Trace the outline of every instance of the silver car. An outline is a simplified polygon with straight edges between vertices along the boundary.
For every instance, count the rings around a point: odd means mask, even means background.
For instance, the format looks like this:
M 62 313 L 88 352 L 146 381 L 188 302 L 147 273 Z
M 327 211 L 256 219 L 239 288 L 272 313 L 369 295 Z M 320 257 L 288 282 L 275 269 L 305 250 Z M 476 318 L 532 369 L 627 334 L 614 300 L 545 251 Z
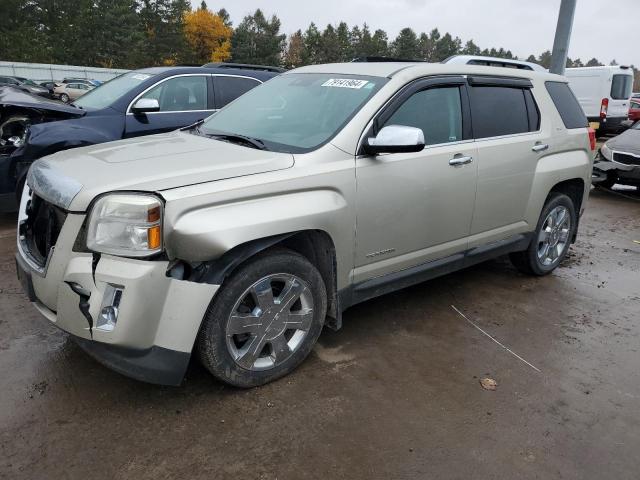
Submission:
M 72 335 L 85 350 L 114 370 L 144 381 L 180 385 L 193 351 L 216 378 L 239 387 L 258 386 L 291 372 L 310 353 L 324 326 L 339 330 L 343 311 L 356 303 L 507 253 L 520 271 L 535 275 L 549 274 L 562 261 L 575 237 L 589 190 L 595 138 L 565 78 L 545 73 L 480 66 L 401 63 L 351 63 L 310 66 L 290 71 L 255 88 L 199 124 L 175 132 L 62 151 L 33 163 L 21 203 L 17 260 L 19 276 L 34 306 L 52 323 Z

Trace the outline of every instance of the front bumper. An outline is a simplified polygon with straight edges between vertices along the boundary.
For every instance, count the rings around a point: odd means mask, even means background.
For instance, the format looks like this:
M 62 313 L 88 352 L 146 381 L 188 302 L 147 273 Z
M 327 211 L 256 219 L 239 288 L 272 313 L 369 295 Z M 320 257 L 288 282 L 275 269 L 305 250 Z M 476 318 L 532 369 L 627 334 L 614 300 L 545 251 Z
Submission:
M 73 336 L 81 347 L 102 363 L 116 371 L 136 379 L 152 383 L 178 385 L 183 378 L 202 319 L 211 300 L 218 289 L 217 285 L 202 284 L 171 278 L 166 275 L 168 262 L 130 259 L 104 255 L 96 257 L 89 253 L 74 252 L 72 248 L 85 218 L 83 214 L 69 213 L 54 248 L 50 252 L 45 269 L 34 268 L 18 240 L 17 267 L 21 281 L 36 309 L 52 323 Z M 122 290 L 115 327 L 99 327 L 97 320 L 108 297 L 109 286 L 116 286 Z M 77 291 L 87 293 L 83 298 Z
M 640 166 L 627 165 L 607 160 L 599 154 L 594 163 L 592 174 L 592 184 L 597 185 L 606 181 L 614 177 L 618 183 L 633 185 L 640 185 Z

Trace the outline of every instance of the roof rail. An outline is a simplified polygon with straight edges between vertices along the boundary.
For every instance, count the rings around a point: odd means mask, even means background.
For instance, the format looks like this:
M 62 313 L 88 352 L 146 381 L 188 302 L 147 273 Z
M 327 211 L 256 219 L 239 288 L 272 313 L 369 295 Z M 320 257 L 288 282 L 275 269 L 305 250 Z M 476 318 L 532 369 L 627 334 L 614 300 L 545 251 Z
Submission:
M 382 56 L 363 56 L 354 58 L 351 62 L 362 63 L 366 62 L 367 63 L 390 62 L 420 62 L 424 64 L 425 60 L 407 59 L 398 58 Z
M 279 67 L 262 65 L 248 64 L 235 63 L 219 62 L 213 62 L 202 65 L 202 67 L 217 68 L 227 68 L 240 69 L 255 70 L 273 72 L 278 73 L 282 73 L 286 71 L 286 69 Z

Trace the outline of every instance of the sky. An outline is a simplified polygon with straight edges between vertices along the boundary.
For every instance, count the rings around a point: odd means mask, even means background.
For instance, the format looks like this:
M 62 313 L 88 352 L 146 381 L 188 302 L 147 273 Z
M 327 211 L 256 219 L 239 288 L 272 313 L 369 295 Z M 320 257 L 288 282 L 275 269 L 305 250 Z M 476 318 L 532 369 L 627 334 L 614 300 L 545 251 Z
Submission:
M 298 29 L 304 30 L 312 20 L 320 28 L 343 21 L 351 25 L 367 23 L 372 31 L 381 27 L 392 40 L 403 27 L 412 27 L 416 32 L 429 31 L 437 27 L 441 33 L 449 32 L 465 41 L 471 39 L 482 48 L 501 47 L 510 50 L 521 59 L 533 54 L 538 55 L 543 51 L 552 48 L 560 0 L 324 0 L 320 1 L 298 0 L 230 0 L 208 0 L 207 5 L 214 11 L 224 6 L 236 26 L 245 15 L 260 7 L 266 15 L 276 14 L 282 22 L 282 32 L 289 34 Z M 569 53 L 571 59 L 580 58 L 585 64 L 592 56 L 607 64 L 614 59 L 620 64 L 633 64 L 640 67 L 640 51 L 637 34 L 640 30 L 640 0 L 578 0 Z M 200 1 L 192 0 L 193 5 L 199 5 Z

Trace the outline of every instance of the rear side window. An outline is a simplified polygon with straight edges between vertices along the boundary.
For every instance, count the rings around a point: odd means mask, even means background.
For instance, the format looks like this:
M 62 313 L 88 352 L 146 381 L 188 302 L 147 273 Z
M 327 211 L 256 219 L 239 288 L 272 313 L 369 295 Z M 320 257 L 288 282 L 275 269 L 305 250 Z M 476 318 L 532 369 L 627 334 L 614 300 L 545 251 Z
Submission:
M 214 79 L 214 88 L 217 108 L 221 108 L 261 83 L 253 79 L 240 77 L 220 76 L 216 76 Z
M 462 140 L 462 113 L 459 87 L 450 87 L 433 88 L 416 92 L 401 105 L 384 124 L 384 126 L 393 125 L 409 126 L 419 128 L 423 131 L 426 145 L 440 144 Z
M 471 107 L 474 138 L 478 139 L 536 131 L 539 125 L 539 116 L 533 97 L 528 89 L 513 87 L 479 86 L 470 87 L 471 97 Z
M 632 93 L 632 89 L 633 77 L 629 75 L 617 74 L 619 75 L 613 75 L 612 81 L 611 94 L 611 98 L 617 100 L 626 100 L 630 98 Z
M 548 92 L 551 97 L 553 102 L 561 117 L 566 129 L 581 128 L 588 126 L 588 121 L 580 105 L 567 83 L 559 82 L 546 82 L 545 85 Z

